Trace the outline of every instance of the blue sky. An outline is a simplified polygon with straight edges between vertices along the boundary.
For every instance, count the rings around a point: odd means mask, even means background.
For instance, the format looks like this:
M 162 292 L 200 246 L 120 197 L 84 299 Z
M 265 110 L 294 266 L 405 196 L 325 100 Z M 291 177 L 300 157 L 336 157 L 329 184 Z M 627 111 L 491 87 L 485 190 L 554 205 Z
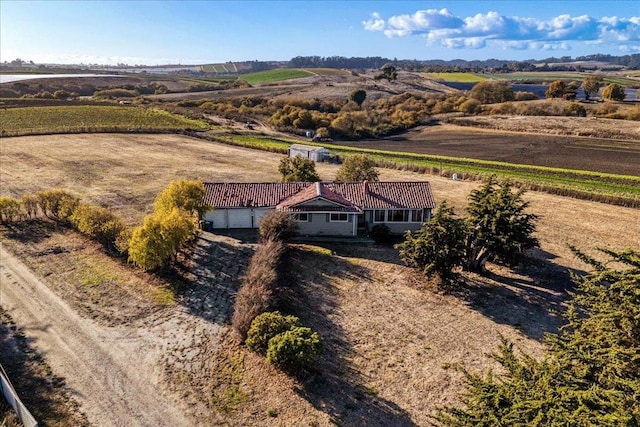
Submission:
M 295 56 L 379 56 L 402 59 L 538 59 L 554 56 L 576 56 L 600 53 L 619 55 L 640 52 L 640 1 L 581 0 L 427 1 L 138 1 L 58 1 L 0 0 L 0 61 L 10 61 L 18 57 L 38 63 L 162 64 L 169 63 L 193 64 L 248 60 L 287 60 Z

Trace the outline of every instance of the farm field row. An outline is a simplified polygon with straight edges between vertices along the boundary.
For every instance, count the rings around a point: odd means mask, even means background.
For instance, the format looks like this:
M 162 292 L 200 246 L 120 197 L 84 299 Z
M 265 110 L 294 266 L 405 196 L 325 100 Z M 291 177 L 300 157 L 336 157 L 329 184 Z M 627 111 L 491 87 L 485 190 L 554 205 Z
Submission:
M 337 154 L 366 153 L 391 166 L 449 175 L 472 176 L 494 174 L 517 181 L 523 185 L 538 189 L 634 206 L 640 205 L 640 180 L 637 166 L 640 162 L 640 146 L 631 142 L 542 135 L 530 135 L 472 130 L 462 127 L 450 133 L 444 125 L 409 131 L 407 135 L 371 141 L 332 143 L 330 148 Z M 160 110 L 118 106 L 60 106 L 58 107 L 10 108 L 3 111 L 2 134 L 6 136 L 33 134 L 91 132 L 168 132 L 188 129 L 205 130 L 212 128 L 204 122 L 187 118 Z M 225 142 L 265 150 L 285 152 L 290 144 L 301 140 L 227 134 L 215 136 Z
M 111 106 L 58 106 L 54 107 L 35 107 L 13 108 L 7 109 L 2 112 L 2 120 L 0 126 L 0 133 L 4 136 L 11 136 L 35 134 L 59 133 L 128 131 L 132 132 L 149 131 L 168 131 L 186 129 L 206 130 L 209 126 L 204 122 L 184 117 L 161 110 L 131 107 Z
M 511 179 L 523 186 L 540 190 L 632 206 L 640 207 L 640 176 L 612 174 L 562 168 L 520 164 L 441 155 L 419 154 L 412 152 L 364 147 L 365 142 L 354 146 L 323 143 L 310 145 L 323 145 L 335 153 L 343 156 L 355 153 L 364 153 L 370 155 L 381 165 L 396 168 L 449 175 L 457 174 L 460 178 L 486 176 L 494 174 L 504 179 Z M 300 142 L 295 140 L 279 139 L 269 137 L 243 136 L 234 135 L 225 137 L 221 136 L 216 137 L 224 142 L 246 147 L 285 153 L 291 143 Z

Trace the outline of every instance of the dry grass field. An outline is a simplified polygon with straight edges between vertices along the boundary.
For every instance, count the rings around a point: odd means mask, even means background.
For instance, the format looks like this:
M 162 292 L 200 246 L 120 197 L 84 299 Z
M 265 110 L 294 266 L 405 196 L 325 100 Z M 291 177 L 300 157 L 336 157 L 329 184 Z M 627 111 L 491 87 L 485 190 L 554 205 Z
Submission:
M 294 313 L 323 336 L 327 350 L 317 369 L 297 382 L 274 370 L 258 357 L 242 350 L 229 333 L 220 341 L 207 341 L 204 336 L 192 344 L 198 350 L 188 369 L 165 354 L 158 362 L 165 364 L 167 388 L 177 390 L 201 424 L 258 425 L 429 425 L 435 408 L 455 401 L 463 378 L 450 365 L 462 362 L 472 369 L 486 372 L 496 365 L 487 354 L 497 349 L 500 333 L 534 356 L 543 354 L 542 334 L 556 329 L 561 321 L 547 310 L 561 309 L 570 269 L 578 271 L 585 267 L 570 254 L 567 243 L 588 251 L 597 246 L 618 249 L 637 246 L 640 234 L 640 210 L 530 192 L 531 211 L 540 215 L 537 233 L 541 246 L 523 266 L 514 271 L 492 265 L 488 278 L 469 274 L 463 287 L 454 296 L 435 293 L 427 280 L 399 263 L 396 252 L 390 248 L 344 245 L 295 245 L 287 258 L 288 271 L 282 307 Z M 182 136 L 96 134 L 1 138 L 0 194 L 14 196 L 51 187 L 67 188 L 85 200 L 112 207 L 133 226 L 150 210 L 154 196 L 174 178 L 198 178 L 209 181 L 263 182 L 279 180 L 277 168 L 281 155 L 227 146 Z M 227 285 L 225 305 L 240 281 L 228 272 L 241 270 L 252 248 L 243 238 L 206 235 L 197 248 L 194 270 L 185 272 L 174 299 L 165 291 L 178 289 L 170 280 L 132 271 L 123 263 L 109 259 L 98 247 L 75 233 L 47 228 L 29 231 L 21 238 L 17 230 L 1 232 L 2 243 L 19 256 L 83 315 L 105 324 L 116 324 L 134 329 L 146 324 L 145 317 L 182 309 L 206 321 L 228 325 L 228 312 L 213 320 L 203 309 L 214 282 Z M 447 199 L 462 214 L 468 193 L 480 184 L 393 170 L 381 170 L 381 180 L 431 180 L 437 203 Z M 322 179 L 331 180 L 339 167 L 321 164 L 317 166 Z M 210 275 L 198 280 L 203 265 Z

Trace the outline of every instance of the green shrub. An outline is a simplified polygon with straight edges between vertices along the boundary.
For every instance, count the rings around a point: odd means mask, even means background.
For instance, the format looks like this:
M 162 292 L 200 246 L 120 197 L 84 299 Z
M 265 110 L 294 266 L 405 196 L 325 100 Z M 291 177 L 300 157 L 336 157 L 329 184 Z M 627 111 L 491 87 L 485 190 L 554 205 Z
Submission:
M 392 240 L 391 232 L 389 228 L 386 224 L 378 224 L 371 228 L 370 235 L 376 243 L 381 244 L 390 244 Z
M 267 362 L 285 371 L 294 372 L 299 370 L 314 363 L 322 353 L 323 349 L 322 341 L 318 334 L 307 327 L 295 327 L 290 330 L 271 338 L 268 344 L 267 357 Z
M 295 327 L 300 326 L 299 318 L 291 315 L 285 317 L 279 311 L 262 313 L 254 319 L 248 332 L 245 344 L 251 350 L 263 354 L 267 352 L 269 341 L 275 336 L 290 330 Z

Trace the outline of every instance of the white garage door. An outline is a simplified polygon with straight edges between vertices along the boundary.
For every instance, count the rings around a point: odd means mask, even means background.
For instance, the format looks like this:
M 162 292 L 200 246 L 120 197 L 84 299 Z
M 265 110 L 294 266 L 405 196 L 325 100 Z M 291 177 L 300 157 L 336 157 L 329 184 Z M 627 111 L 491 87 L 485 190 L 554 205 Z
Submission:
M 228 217 L 228 228 L 252 228 L 252 214 L 251 209 L 230 209 Z
M 254 228 L 259 228 L 260 224 L 261 221 L 263 217 L 273 211 L 272 209 L 255 209 L 254 212 L 254 219 L 253 224 Z
M 227 210 L 225 209 L 218 209 L 214 211 L 213 212 L 213 213 L 210 220 L 213 221 L 213 228 L 227 228 L 228 224 L 227 223 Z M 209 216 L 205 219 L 209 220 Z

